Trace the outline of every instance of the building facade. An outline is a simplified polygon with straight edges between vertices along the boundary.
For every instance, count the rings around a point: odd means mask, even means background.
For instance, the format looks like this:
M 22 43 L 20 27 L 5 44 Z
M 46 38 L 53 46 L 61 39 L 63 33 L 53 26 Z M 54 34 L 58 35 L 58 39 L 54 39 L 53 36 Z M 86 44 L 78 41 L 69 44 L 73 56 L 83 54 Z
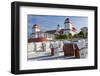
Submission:
M 33 41 L 34 43 L 34 41 L 39 42 L 51 40 L 53 40 L 54 36 L 54 35 L 49 33 L 43 32 L 41 30 L 40 26 L 38 24 L 34 24 L 32 27 L 32 32 L 30 36 L 31 36 L 29 40 L 29 41 Z
M 72 24 L 69 18 L 66 18 L 64 22 L 64 26 L 63 29 L 61 28 L 59 24 L 58 24 L 56 29 L 54 30 L 48 30 L 44 32 L 42 31 L 41 30 L 40 26 L 38 24 L 34 24 L 32 27 L 32 31 L 30 39 L 32 39 L 28 41 L 34 41 L 32 42 L 37 41 L 38 43 L 38 41 L 42 42 L 40 41 L 54 40 L 56 34 L 57 35 L 65 35 L 72 34 L 73 35 L 77 33 L 77 30 L 76 29 Z
M 72 34 L 73 35 L 77 33 L 77 29 L 73 26 L 69 18 L 66 18 L 64 22 L 64 26 L 62 30 L 60 26 L 58 23 L 57 28 L 55 34 L 58 35 L 65 35 Z

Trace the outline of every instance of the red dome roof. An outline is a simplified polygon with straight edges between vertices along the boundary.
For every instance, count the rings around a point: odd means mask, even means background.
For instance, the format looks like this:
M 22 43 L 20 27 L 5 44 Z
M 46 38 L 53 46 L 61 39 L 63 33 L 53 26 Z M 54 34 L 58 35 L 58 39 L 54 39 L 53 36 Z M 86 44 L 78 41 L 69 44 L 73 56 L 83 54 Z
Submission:
M 32 29 L 36 28 L 40 28 L 41 27 L 37 24 L 34 24 L 32 27 Z

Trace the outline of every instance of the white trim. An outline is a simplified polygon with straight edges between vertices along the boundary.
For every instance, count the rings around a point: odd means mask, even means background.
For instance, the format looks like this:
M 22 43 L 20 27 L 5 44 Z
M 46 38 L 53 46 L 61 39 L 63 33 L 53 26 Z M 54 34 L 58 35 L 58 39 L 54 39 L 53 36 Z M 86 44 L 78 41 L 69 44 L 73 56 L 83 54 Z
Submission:
M 75 67 L 86 66 L 90 66 L 94 65 L 94 41 L 93 43 L 94 39 L 94 31 L 93 33 L 94 29 L 94 11 L 88 10 L 78 10 L 66 9 L 54 8 L 50 8 L 34 7 L 21 7 L 20 10 L 20 69 L 23 70 L 36 69 L 51 68 L 69 67 Z M 88 18 L 88 46 L 89 44 L 88 49 L 88 58 L 86 59 L 77 59 L 61 60 L 52 60 L 48 61 L 50 60 L 46 61 L 27 61 L 27 15 L 30 14 L 45 15 L 53 15 L 68 16 L 87 16 Z

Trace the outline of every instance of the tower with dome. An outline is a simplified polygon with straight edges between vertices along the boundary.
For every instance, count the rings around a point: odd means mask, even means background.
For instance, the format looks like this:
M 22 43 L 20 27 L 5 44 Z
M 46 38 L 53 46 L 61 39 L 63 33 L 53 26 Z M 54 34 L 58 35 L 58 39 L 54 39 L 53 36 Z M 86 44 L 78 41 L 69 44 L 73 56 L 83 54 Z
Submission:
M 60 25 L 58 23 L 57 28 L 55 34 L 58 35 L 65 35 L 72 34 L 73 35 L 77 33 L 77 28 L 76 30 L 75 25 L 74 27 L 69 18 L 66 18 L 64 22 L 64 27 L 61 29 Z
M 71 22 L 69 18 L 66 18 L 64 22 L 64 33 L 62 34 L 67 34 L 71 33 L 73 35 L 77 33 L 77 30 L 76 29 Z

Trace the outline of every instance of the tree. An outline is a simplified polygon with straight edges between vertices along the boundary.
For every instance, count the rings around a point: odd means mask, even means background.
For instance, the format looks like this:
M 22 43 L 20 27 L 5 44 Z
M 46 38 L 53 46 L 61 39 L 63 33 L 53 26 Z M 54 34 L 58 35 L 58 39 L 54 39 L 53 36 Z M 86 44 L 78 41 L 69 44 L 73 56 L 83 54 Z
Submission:
M 68 35 L 69 40 L 70 39 L 72 39 L 72 34 L 70 32 Z
M 85 38 L 89 37 L 88 36 L 88 32 L 85 32 L 84 35 Z
M 68 35 L 68 38 L 72 41 L 73 36 L 72 35 L 70 32 Z
M 74 36 L 74 38 L 78 38 L 78 34 L 74 34 L 73 38 Z
M 66 35 L 56 35 L 55 39 L 67 39 L 69 37 Z
M 79 37 L 84 38 L 84 34 L 83 31 L 80 31 L 78 34 Z

